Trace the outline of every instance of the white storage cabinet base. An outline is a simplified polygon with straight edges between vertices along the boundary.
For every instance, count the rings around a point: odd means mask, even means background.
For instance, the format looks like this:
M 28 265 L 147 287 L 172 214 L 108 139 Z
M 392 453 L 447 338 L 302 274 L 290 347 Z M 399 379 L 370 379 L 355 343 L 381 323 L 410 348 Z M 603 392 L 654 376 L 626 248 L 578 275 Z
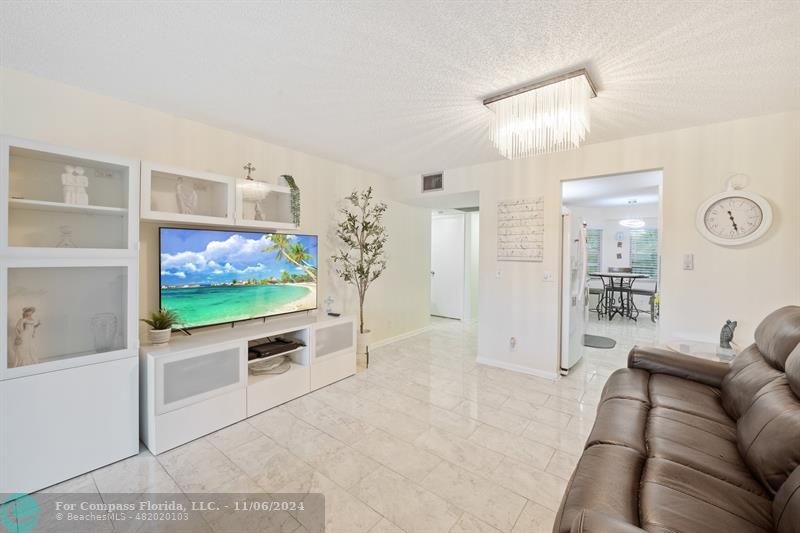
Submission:
M 3 458 L 0 474 L 0 494 L 15 493 L 30 493 L 136 454 L 139 450 L 137 395 L 137 363 L 134 357 L 8 380 L 0 382 L 0 454 Z

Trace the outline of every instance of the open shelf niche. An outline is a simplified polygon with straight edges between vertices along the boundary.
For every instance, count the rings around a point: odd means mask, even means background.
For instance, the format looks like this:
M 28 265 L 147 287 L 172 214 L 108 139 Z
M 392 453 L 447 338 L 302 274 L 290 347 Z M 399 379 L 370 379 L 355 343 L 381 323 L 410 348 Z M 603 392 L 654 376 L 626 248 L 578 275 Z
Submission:
M 112 250 L 130 252 L 137 245 L 132 222 L 138 223 L 136 212 L 136 183 L 137 166 L 135 162 L 52 147 L 27 141 L 19 141 L 3 138 L 2 188 L 6 198 L 4 215 L 7 219 L 7 232 L 0 238 L 0 242 L 12 250 L 35 249 L 57 249 L 66 253 L 69 248 Z

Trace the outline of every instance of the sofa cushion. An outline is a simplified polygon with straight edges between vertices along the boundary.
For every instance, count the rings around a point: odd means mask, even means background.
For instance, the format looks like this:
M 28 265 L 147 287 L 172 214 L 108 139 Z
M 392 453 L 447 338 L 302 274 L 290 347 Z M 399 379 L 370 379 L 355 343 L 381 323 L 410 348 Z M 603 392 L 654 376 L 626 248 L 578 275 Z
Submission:
M 785 374 L 790 386 L 797 397 L 800 398 L 800 344 L 799 343 L 787 359 L 786 364 Z
M 764 358 L 771 366 L 779 370 L 784 370 L 787 357 L 800 343 L 800 306 L 786 306 L 771 313 L 760 323 L 755 332 L 755 342 Z
M 754 343 L 736 356 L 727 375 L 723 379 L 721 388 L 722 394 L 722 404 L 729 416 L 736 420 L 747 410 L 752 403 L 757 392 L 767 384 L 780 377 L 784 374 L 771 366 L 762 356 L 757 347 Z
M 769 494 L 760 483 L 755 479 L 740 455 L 735 438 L 735 427 L 732 422 L 726 425 L 701 417 L 669 409 L 655 408 L 650 413 L 647 428 L 647 443 L 650 457 L 665 459 L 691 468 L 765 497 Z
M 570 531 L 571 526 L 577 515 L 585 509 L 599 511 L 630 524 L 639 524 L 638 491 L 644 461 L 644 457 L 635 450 L 624 446 L 598 444 L 589 447 L 585 450 L 574 472 L 555 522 L 559 532 L 566 533 Z
M 775 527 L 777 533 L 798 533 L 800 530 L 800 468 L 796 468 L 783 485 L 776 495 L 773 504 L 773 515 Z
M 649 391 L 650 401 L 653 407 L 660 407 L 672 409 L 692 414 L 722 423 L 726 423 L 731 419 L 722 407 L 720 401 L 720 390 L 713 387 L 677 377 L 663 374 L 652 374 L 649 383 Z
M 800 401 L 790 388 L 786 377 L 782 377 L 761 388 L 753 403 L 740 419 L 737 424 L 738 446 L 745 460 L 761 481 L 774 492 L 778 491 L 784 482 L 800 463 Z
M 648 405 L 636 400 L 613 398 L 602 401 L 599 406 L 594 425 L 586 444 L 586 448 L 596 444 L 613 444 L 626 446 L 635 450 L 642 456 L 646 455 L 645 442 L 645 429 L 649 409 Z
M 648 530 L 660 530 L 687 532 L 721 531 L 742 533 L 770 531 L 772 525 L 771 500 L 688 467 L 664 459 L 652 458 L 646 462 L 642 479 L 640 501 L 641 528 Z
M 648 385 L 650 377 L 650 373 L 644 370 L 624 368 L 613 372 L 606 382 L 601 396 L 603 399 L 622 398 L 635 400 L 649 404 L 649 398 Z

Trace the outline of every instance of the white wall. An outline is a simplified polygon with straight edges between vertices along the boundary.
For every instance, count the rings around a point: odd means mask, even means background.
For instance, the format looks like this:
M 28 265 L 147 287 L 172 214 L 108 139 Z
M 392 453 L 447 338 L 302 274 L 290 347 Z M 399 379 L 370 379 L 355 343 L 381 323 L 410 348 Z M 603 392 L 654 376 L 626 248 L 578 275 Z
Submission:
M 300 231 L 319 235 L 320 269 L 319 304 L 331 293 L 337 299 L 336 308 L 346 313 L 357 313 L 357 301 L 353 290 L 335 277 L 327 261 L 335 246 L 334 221 L 336 217 L 336 201 L 358 188 L 374 185 L 378 199 L 389 202 L 386 222 L 389 238 L 388 250 L 389 268 L 367 294 L 367 320 L 376 341 L 423 328 L 429 324 L 429 278 L 430 216 L 428 210 L 390 200 L 391 189 L 383 176 L 189 120 L 9 69 L 0 69 L 0 133 L 87 150 L 234 176 L 243 175 L 242 165 L 250 161 L 257 169 L 255 175 L 274 181 L 279 174 L 294 174 L 302 193 L 302 220 Z M 157 224 L 143 224 L 141 234 L 141 314 L 157 306 Z
M 560 181 L 651 169 L 663 169 L 662 202 L 662 273 L 661 334 L 714 339 L 726 318 L 740 320 L 736 335 L 740 343 L 748 342 L 761 318 L 781 305 L 800 303 L 800 150 L 800 112 L 791 112 L 588 145 L 578 150 L 513 161 L 504 160 L 480 165 L 445 170 L 443 195 L 479 190 L 481 219 L 479 356 L 493 364 L 549 376 L 556 376 L 558 340 L 558 282 L 543 280 L 546 273 L 557 279 L 560 268 Z M 695 229 L 696 208 L 708 197 L 723 190 L 725 179 L 735 172 L 751 175 L 750 189 L 766 196 L 772 203 L 776 215 L 772 230 L 757 242 L 736 249 L 717 246 L 704 239 Z M 496 261 L 496 201 L 540 195 L 545 197 L 545 254 L 543 263 L 507 263 Z M 419 198 L 418 175 L 396 182 L 397 198 Z M 686 253 L 695 253 L 695 271 L 683 271 L 681 257 Z M 511 335 L 519 340 L 514 351 L 508 346 Z

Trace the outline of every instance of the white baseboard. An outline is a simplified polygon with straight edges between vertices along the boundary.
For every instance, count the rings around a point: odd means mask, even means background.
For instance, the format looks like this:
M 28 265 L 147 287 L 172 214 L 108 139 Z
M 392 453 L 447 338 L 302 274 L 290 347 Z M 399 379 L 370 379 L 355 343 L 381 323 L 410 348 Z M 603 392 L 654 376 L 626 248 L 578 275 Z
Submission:
M 485 365 L 504 369 L 518 372 L 555 381 L 558 379 L 558 373 L 554 372 L 548 372 L 498 360 L 492 358 L 482 357 L 478 357 L 476 361 L 477 363 Z
M 370 348 L 378 348 L 401 341 L 406 339 L 426 332 L 432 329 L 431 325 L 427 326 L 401 334 L 374 342 L 370 344 Z

